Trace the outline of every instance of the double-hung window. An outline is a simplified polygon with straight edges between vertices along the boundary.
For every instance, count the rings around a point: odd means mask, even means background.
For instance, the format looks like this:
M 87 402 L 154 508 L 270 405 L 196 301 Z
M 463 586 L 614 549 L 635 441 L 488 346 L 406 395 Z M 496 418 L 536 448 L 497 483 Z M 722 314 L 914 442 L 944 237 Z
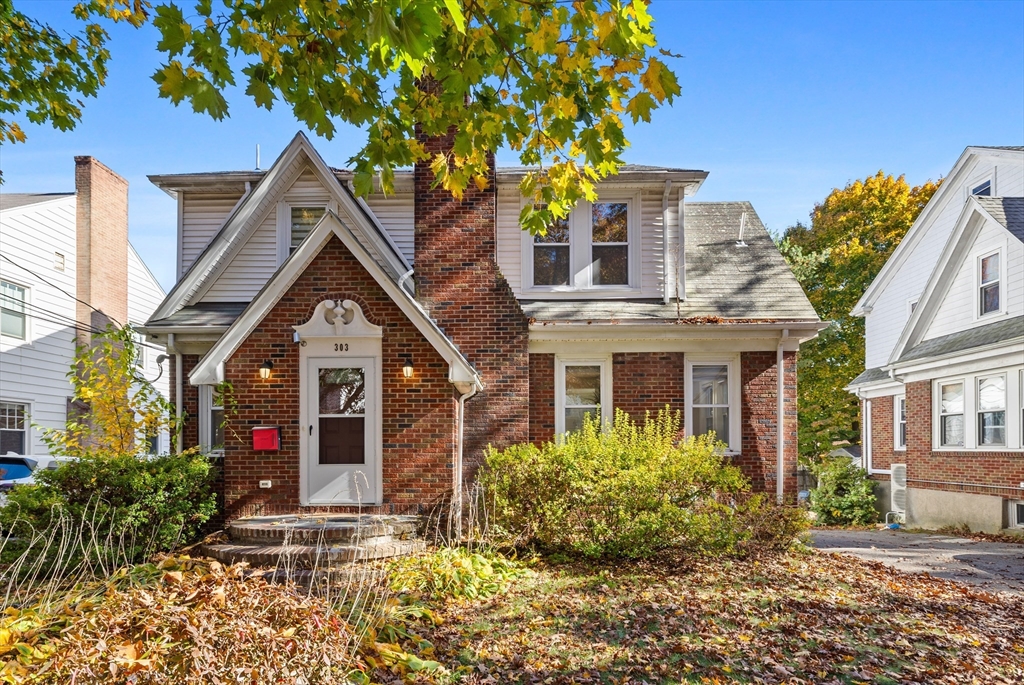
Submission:
M 577 293 L 585 292 L 634 291 L 640 288 L 639 215 L 639 195 L 618 195 L 593 202 L 581 202 L 565 219 L 555 219 L 544 235 L 526 236 L 523 247 L 525 290 Z
M 939 392 L 940 410 L 939 419 L 940 445 L 944 447 L 963 447 L 965 436 L 964 413 L 965 407 L 964 382 L 941 383 Z
M 28 444 L 28 405 L 14 402 L 0 402 L 0 455 L 4 455 L 10 452 L 21 455 L 27 454 Z
M 1000 311 L 1000 253 L 996 252 L 980 258 L 979 279 L 979 315 L 982 316 Z
M 686 406 L 685 431 L 687 435 L 703 435 L 713 432 L 717 440 L 726 444 L 730 452 L 739 453 L 741 448 L 740 395 L 737 358 L 697 358 L 692 360 L 687 359 L 685 368 Z
M 307 236 L 325 214 L 325 207 L 290 207 L 290 231 L 289 254 L 291 254 Z
M 556 357 L 556 410 L 555 423 L 556 433 L 560 434 L 581 429 L 587 416 L 604 422 L 611 421 L 611 359 L 607 357 L 584 358 Z
M 0 281 L 0 335 L 24 341 L 27 337 L 27 317 L 26 312 L 27 288 L 5 281 Z
M 978 377 L 977 382 L 977 414 L 978 446 L 984 446 L 994 445 L 999 446 L 1006 444 L 1006 375 L 997 375 L 996 376 Z
M 894 427 L 895 449 L 900 450 L 906 449 L 907 443 L 907 429 L 906 400 L 905 396 L 896 396 L 894 399 L 894 419 L 895 423 Z

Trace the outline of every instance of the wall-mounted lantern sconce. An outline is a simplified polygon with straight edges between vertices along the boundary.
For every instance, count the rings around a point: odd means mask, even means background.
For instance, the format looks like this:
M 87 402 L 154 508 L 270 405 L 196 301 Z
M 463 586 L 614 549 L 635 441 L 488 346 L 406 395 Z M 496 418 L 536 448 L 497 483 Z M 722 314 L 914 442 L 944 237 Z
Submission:
M 267 360 L 260 366 L 259 371 L 260 377 L 265 380 L 270 378 L 273 367 L 273 361 Z
M 414 369 L 411 355 L 407 355 L 404 362 L 403 369 L 403 376 L 406 378 L 412 378 Z

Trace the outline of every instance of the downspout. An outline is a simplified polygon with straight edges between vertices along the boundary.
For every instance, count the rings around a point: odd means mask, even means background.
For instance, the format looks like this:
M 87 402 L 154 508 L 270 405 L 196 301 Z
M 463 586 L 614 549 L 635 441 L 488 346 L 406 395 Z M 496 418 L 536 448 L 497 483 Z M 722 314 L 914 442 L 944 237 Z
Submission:
M 398 288 L 404 288 L 405 282 L 411 278 L 414 274 L 414 269 L 410 269 L 401 276 L 398 281 Z M 415 296 L 415 292 L 411 292 L 412 295 Z
M 182 355 L 176 348 L 174 333 L 168 333 L 167 350 L 174 354 L 175 362 L 175 416 L 176 418 L 175 453 L 181 455 L 183 447 L 182 445 L 183 437 L 182 425 L 183 403 L 183 382 Z
M 784 496 L 784 451 L 785 429 L 784 399 L 785 381 L 784 356 L 784 344 L 789 336 L 789 329 L 783 329 L 777 348 L 777 453 L 776 476 L 776 487 L 777 503 L 782 504 Z
M 461 393 L 458 401 L 457 422 L 457 443 L 453 493 L 454 517 L 457 530 L 461 533 L 462 524 L 463 492 L 462 482 L 463 478 L 464 428 L 465 406 L 465 401 L 476 395 L 481 388 L 477 380 L 464 392 L 465 383 L 456 383 L 456 389 Z
M 663 303 L 668 304 L 670 300 L 669 284 L 670 268 L 669 259 L 670 255 L 669 244 L 669 214 L 668 210 L 669 204 L 669 197 L 672 186 L 672 180 L 666 180 L 663 195 L 662 209 L 663 247 L 663 271 L 664 275 L 663 292 Z

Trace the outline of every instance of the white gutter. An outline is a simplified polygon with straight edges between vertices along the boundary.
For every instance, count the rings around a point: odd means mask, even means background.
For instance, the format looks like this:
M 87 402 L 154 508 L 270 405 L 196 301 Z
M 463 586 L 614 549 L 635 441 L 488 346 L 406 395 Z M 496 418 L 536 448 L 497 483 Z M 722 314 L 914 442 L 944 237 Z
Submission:
M 676 295 L 677 301 L 686 301 L 686 272 L 685 249 L 685 215 L 684 211 L 685 191 L 685 186 L 679 193 L 677 213 L 678 238 L 676 247 L 677 251 L 676 262 L 677 273 L 676 282 Z
M 471 384 L 468 390 L 464 390 L 466 383 L 456 383 L 455 387 L 461 394 L 458 401 L 457 439 L 457 449 L 453 488 L 453 502 L 455 525 L 457 534 L 461 534 L 462 521 L 463 489 L 463 468 L 464 434 L 465 401 L 475 395 L 481 388 L 478 381 Z
M 181 421 L 183 412 L 183 400 L 182 396 L 183 388 L 183 383 L 182 354 L 178 352 L 175 346 L 175 333 L 168 333 L 166 350 L 174 354 L 175 362 L 175 412 L 176 422 L 175 453 L 179 455 L 182 453 L 182 448 L 183 434 Z
M 784 494 L 784 450 L 785 428 L 784 400 L 785 380 L 784 357 L 784 344 L 789 336 L 789 329 L 783 329 L 777 348 L 777 453 L 776 476 L 776 488 L 777 502 L 782 505 Z
M 663 289 L 663 303 L 668 304 L 670 300 L 669 285 L 669 277 L 670 271 L 669 258 L 670 254 L 668 242 L 669 242 L 669 224 L 668 217 L 669 197 L 672 186 L 672 180 L 666 180 L 664 188 L 662 206 L 662 225 L 663 235 L 662 239 L 663 247 L 663 272 L 664 276 Z

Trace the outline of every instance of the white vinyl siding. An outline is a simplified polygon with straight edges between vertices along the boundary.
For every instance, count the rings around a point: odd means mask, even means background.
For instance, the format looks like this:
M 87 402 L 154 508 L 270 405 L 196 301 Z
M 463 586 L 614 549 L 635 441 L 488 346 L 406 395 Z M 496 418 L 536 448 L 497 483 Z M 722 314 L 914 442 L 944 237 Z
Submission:
M 1014 283 L 1024 283 L 1024 245 L 1001 227 L 989 221 L 981 231 L 952 281 L 947 292 L 923 338 L 927 340 L 1002 320 L 1007 317 L 1024 315 L 1024 288 L 1007 286 Z M 1000 253 L 1000 281 L 1004 284 L 1000 292 L 1002 313 L 979 316 L 979 264 L 981 257 L 996 252 Z
M 921 293 L 969 197 L 969 189 L 993 175 L 995 179 L 995 196 L 1024 196 L 1024 164 L 1007 159 L 987 156 L 982 151 L 973 169 L 967 169 L 961 187 L 945 194 L 945 203 L 932 218 L 924 237 L 917 243 L 874 303 L 872 309 L 865 317 L 866 333 L 865 368 L 875 368 L 886 365 L 909 318 L 906 300 L 908 293 Z M 929 331 L 927 338 L 935 337 L 940 334 Z M 1024 157 L 1017 153 L 1018 161 Z M 968 323 L 974 318 L 968 315 Z
M 522 293 L 522 231 L 519 224 L 519 216 L 522 205 L 521 194 L 516 186 L 499 186 L 497 194 L 497 218 L 496 233 L 498 266 L 515 294 Z
M 140 324 L 145 323 L 163 300 L 165 293 L 160 285 L 131 245 L 128 247 L 128 310 L 129 322 Z M 157 362 L 158 356 L 164 353 L 165 349 L 151 342 L 144 342 L 142 350 L 143 365 L 140 371 L 142 376 L 152 382 L 157 391 L 169 398 L 170 364 L 165 360 L 162 367 Z M 156 438 L 156 453 L 167 453 L 170 448 L 170 438 L 167 430 L 163 430 Z
M 381 225 L 390 236 L 404 257 L 410 264 L 414 264 L 414 232 L 415 210 L 414 200 L 412 192 L 403 192 L 388 196 L 378 193 L 373 194 L 365 198 L 367 204 Z
M 182 197 L 181 242 L 182 274 L 188 269 L 217 233 L 242 195 L 238 193 L 207 193 L 185 192 Z

